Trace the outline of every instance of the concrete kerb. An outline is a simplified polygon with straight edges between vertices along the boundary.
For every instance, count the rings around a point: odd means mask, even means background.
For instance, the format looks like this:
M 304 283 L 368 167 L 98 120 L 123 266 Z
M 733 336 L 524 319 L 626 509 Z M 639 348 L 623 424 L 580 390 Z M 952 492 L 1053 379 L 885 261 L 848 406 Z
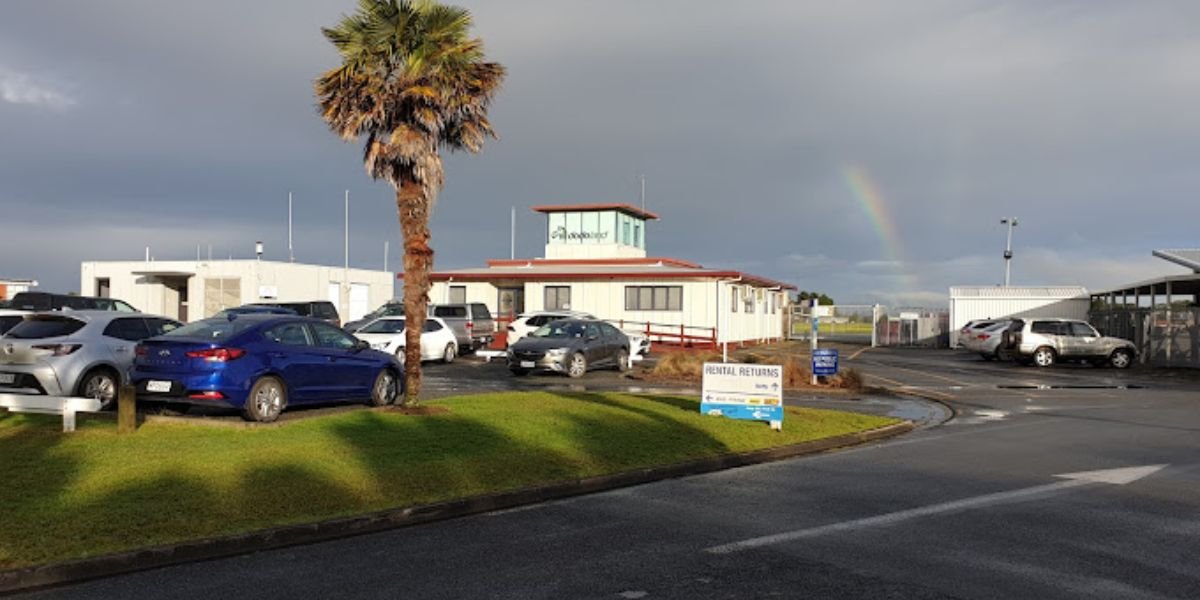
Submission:
M 914 430 L 914 423 L 905 421 L 877 429 L 776 448 L 726 455 L 525 489 L 414 507 L 396 509 L 314 523 L 279 527 L 253 532 L 147 548 L 121 553 L 0 572 L 0 595 L 78 582 L 190 562 L 216 559 L 291 546 L 307 544 L 478 514 L 586 494 L 825 452 L 887 439 Z

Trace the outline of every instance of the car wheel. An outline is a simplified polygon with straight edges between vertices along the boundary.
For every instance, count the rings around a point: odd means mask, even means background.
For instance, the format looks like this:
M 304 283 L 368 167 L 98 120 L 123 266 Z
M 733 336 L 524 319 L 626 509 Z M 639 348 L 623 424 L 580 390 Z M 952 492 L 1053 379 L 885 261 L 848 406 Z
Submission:
M 111 370 L 106 368 L 96 368 L 86 374 L 79 384 L 79 394 L 83 397 L 99 400 L 101 404 L 101 410 L 109 410 L 115 408 L 117 403 L 117 390 L 118 386 L 116 374 Z
M 258 379 L 252 387 L 243 408 L 243 417 L 248 420 L 266 423 L 275 421 L 286 405 L 286 391 L 283 382 L 274 377 L 267 376 Z
M 1035 365 L 1042 368 L 1053 366 L 1056 361 L 1056 355 L 1053 349 L 1049 347 L 1044 346 L 1036 349 L 1032 357 Z
M 384 369 L 379 372 L 372 388 L 372 394 L 370 400 L 370 404 L 377 407 L 386 406 L 392 404 L 395 400 L 398 394 L 397 389 L 397 380 L 396 376 L 391 369 Z
M 395 355 L 397 360 L 401 366 L 404 366 L 406 361 L 405 348 L 401 347 L 395 350 Z
M 995 360 L 997 356 L 994 354 L 981 353 L 981 357 L 986 361 L 990 361 Z
M 514 376 L 522 377 L 528 375 L 530 371 L 528 369 L 518 368 L 511 368 L 510 371 Z
M 448 343 L 444 349 L 442 361 L 447 364 L 452 363 L 455 359 L 457 355 L 457 348 L 456 344 L 452 343 Z
M 585 357 L 582 353 L 576 352 L 570 359 L 567 370 L 567 375 L 572 378 L 580 378 L 587 372 L 587 361 Z
M 627 372 L 629 369 L 629 352 L 622 348 L 617 352 L 617 370 L 620 372 Z
M 1121 369 L 1129 368 L 1133 362 L 1133 355 L 1128 349 L 1118 349 L 1113 351 L 1110 357 L 1109 362 L 1114 368 Z

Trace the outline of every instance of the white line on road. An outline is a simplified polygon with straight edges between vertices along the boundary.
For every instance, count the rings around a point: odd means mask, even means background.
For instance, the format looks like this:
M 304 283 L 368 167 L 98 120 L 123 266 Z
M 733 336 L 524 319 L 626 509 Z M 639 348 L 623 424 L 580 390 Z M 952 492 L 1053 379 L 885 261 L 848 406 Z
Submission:
M 1168 465 L 1152 465 L 1054 475 L 1064 481 L 1015 490 L 990 494 L 889 513 L 881 515 L 805 529 L 759 537 L 707 548 L 708 553 L 725 554 L 802 539 L 872 527 L 886 526 L 913 519 L 942 513 L 955 512 L 1006 503 L 1017 502 L 1041 495 L 1086 485 L 1101 483 L 1116 485 L 1125 485 L 1159 471 Z

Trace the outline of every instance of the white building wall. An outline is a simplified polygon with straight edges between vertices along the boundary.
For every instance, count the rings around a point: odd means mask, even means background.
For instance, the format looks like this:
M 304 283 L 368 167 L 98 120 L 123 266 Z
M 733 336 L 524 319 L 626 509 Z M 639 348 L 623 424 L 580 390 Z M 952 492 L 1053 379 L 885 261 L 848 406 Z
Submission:
M 717 328 L 718 344 L 782 339 L 786 295 L 782 292 L 738 284 L 739 300 L 743 289 L 751 289 L 755 294 L 755 311 L 747 314 L 741 301 L 735 314 L 730 308 L 730 283 L 716 280 L 670 280 L 590 280 L 526 282 L 525 287 L 525 312 L 545 310 L 545 287 L 550 286 L 568 286 L 571 291 L 570 309 L 590 313 L 600 318 L 616 322 L 625 321 L 627 329 L 645 331 L 645 323 L 653 323 L 652 331 L 679 333 L 678 326 L 685 325 L 685 334 L 707 337 L 713 327 Z M 627 286 L 682 286 L 682 311 L 625 311 L 625 291 Z M 465 286 L 467 302 L 483 302 L 494 315 L 498 312 L 498 292 L 495 284 L 484 282 L 434 282 L 430 295 L 432 303 L 443 303 L 447 301 L 450 286 Z M 770 311 L 769 293 L 776 297 L 775 312 Z
M 195 320 L 213 315 L 205 301 L 205 286 L 208 279 L 238 280 L 240 294 L 223 308 L 249 303 L 275 301 L 286 302 L 324 300 L 329 299 L 329 284 L 342 284 L 348 272 L 350 284 L 359 284 L 368 287 L 368 311 L 388 301 L 393 295 L 393 274 L 389 272 L 355 269 L 346 272 L 338 267 L 251 260 L 229 260 L 225 261 L 114 261 L 81 263 L 80 293 L 94 296 L 98 279 L 109 278 L 109 296 L 127 301 L 144 312 L 178 318 L 178 294 L 155 275 L 135 275 L 136 272 L 178 273 L 191 274 L 187 279 L 188 301 L 188 320 Z M 359 318 L 349 307 L 349 290 L 335 303 L 343 321 Z M 167 280 L 179 280 L 168 275 Z
M 950 300 L 950 347 L 958 347 L 958 332 L 968 321 L 984 319 L 1019 318 L 1061 318 L 1087 320 L 1091 299 L 1084 287 L 1060 287 L 1056 288 L 1034 287 L 1010 287 L 1006 288 L 984 287 L 951 287 Z
M 647 255 L 644 249 L 622 244 L 562 244 L 553 243 L 545 245 L 545 258 L 550 259 L 597 259 L 620 258 L 643 258 Z
M 721 328 L 720 342 L 737 342 L 777 340 L 783 338 L 784 305 L 785 295 L 780 291 L 753 286 L 738 282 L 722 282 L 720 292 L 721 309 L 724 321 Z M 751 300 L 754 312 L 747 312 L 745 300 L 748 296 Z M 775 298 L 774 311 L 771 302 L 772 294 Z

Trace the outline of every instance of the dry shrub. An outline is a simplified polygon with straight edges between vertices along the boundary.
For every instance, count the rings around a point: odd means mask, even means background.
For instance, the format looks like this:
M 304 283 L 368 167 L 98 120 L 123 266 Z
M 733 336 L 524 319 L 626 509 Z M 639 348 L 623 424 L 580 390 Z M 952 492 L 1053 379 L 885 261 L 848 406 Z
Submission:
M 855 368 L 847 368 L 831 379 L 830 383 L 834 387 L 854 391 L 861 391 L 864 385 L 862 376 Z
M 795 356 L 790 356 L 783 360 L 783 382 L 785 388 L 796 388 L 810 385 L 811 379 L 811 371 L 806 361 L 799 357 Z
M 721 354 L 710 352 L 677 351 L 668 353 L 661 357 L 651 372 L 653 376 L 672 379 L 701 379 L 703 374 L 703 366 L 705 362 L 721 362 Z
M 748 353 L 739 358 L 739 362 L 746 364 L 775 364 L 766 356 L 754 353 Z

